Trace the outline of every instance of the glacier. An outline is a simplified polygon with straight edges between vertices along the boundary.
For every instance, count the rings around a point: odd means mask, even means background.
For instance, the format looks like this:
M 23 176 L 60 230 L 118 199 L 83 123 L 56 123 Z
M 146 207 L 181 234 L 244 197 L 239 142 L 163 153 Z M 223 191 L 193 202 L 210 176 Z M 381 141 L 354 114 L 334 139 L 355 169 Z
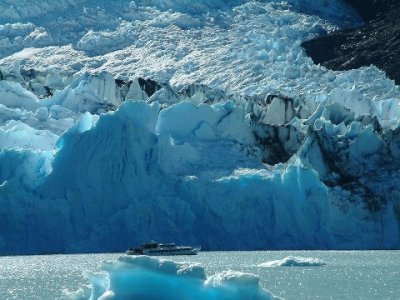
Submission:
M 200 244 L 206 250 L 296 249 L 399 249 L 400 181 L 399 88 L 374 66 L 337 73 L 314 64 L 301 47 L 301 42 L 323 33 L 360 24 L 361 20 L 350 7 L 341 1 L 184 1 L 120 1 L 113 5 L 106 1 L 87 1 L 69 0 L 56 3 L 48 1 L 0 1 L 0 28 L 0 243 L 0 254 L 76 253 L 81 252 L 121 252 L 130 246 L 153 239 L 157 241 Z
M 205 269 L 198 264 L 181 263 L 144 256 L 135 257 L 121 256 L 116 261 L 102 262 L 102 273 L 85 273 L 90 285 L 83 286 L 74 292 L 64 291 L 64 295 L 68 299 L 131 299 L 135 298 L 150 299 L 189 299 L 193 300 L 210 299 L 214 300 L 225 299 L 244 299 L 277 300 L 281 299 L 263 288 L 259 282 L 259 277 L 253 274 L 231 271 L 225 271 L 207 277 Z

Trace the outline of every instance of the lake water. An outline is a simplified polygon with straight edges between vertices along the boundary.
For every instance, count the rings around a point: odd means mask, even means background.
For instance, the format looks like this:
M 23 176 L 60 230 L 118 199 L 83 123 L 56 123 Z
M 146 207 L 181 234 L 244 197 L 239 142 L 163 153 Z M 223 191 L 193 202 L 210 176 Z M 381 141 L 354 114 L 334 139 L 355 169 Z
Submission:
M 198 256 L 173 257 L 174 261 L 200 262 L 210 275 L 227 269 L 253 273 L 259 275 L 263 286 L 276 295 L 288 299 L 391 299 L 400 299 L 400 251 L 255 251 L 253 252 L 201 252 Z M 79 285 L 86 282 L 82 274 L 84 270 L 99 271 L 101 262 L 117 258 L 121 254 L 85 254 L 83 255 L 62 255 L 28 256 L 0 257 L 0 299 L 61 299 L 63 289 L 76 290 Z M 273 260 L 283 259 L 288 256 L 311 257 L 321 259 L 326 262 L 327 266 L 313 267 L 285 267 L 261 268 L 257 266 L 261 263 Z

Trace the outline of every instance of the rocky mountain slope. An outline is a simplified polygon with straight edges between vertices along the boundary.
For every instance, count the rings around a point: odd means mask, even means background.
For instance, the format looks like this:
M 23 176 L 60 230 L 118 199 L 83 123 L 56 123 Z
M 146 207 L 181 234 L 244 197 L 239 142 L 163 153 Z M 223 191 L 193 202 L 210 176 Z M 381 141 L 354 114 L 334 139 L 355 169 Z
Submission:
M 368 66 L 372 64 L 384 70 L 391 79 L 395 80 L 398 85 L 400 81 L 400 1 L 396 0 L 386 0 L 368 1 L 348 0 L 349 3 L 355 6 L 365 21 L 365 25 L 352 29 L 337 32 L 304 42 L 302 45 L 306 50 L 307 54 L 311 56 L 314 62 L 333 70 L 346 70 L 358 68 L 362 66 Z

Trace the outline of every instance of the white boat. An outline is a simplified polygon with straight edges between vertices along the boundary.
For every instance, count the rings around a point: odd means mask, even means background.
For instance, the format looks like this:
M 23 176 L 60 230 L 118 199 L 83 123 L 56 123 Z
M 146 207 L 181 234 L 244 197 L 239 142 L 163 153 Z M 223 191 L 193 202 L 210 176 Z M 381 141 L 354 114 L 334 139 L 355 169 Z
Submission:
M 189 246 L 176 246 L 175 243 L 163 244 L 159 244 L 153 241 L 152 242 L 143 244 L 140 248 L 132 248 L 128 249 L 125 253 L 129 255 L 137 255 L 160 256 L 164 256 L 185 255 L 197 255 L 201 248 L 200 246 L 193 247 Z

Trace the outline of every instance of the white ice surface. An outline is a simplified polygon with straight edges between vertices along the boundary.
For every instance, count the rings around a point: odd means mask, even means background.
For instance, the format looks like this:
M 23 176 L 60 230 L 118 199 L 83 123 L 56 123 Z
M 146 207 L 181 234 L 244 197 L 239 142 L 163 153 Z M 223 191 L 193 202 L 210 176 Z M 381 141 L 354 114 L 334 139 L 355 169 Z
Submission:
M 19 51 L 0 60 L 0 65 L 6 67 L 19 60 L 24 68 L 48 71 L 49 67 L 68 73 L 76 73 L 106 71 L 117 77 L 134 79 L 139 76 L 148 77 L 179 87 L 191 83 L 200 83 L 251 95 L 278 92 L 289 94 L 302 94 L 313 99 L 320 94 L 326 94 L 336 87 L 346 90 L 353 88 L 371 94 L 361 83 L 367 79 L 384 81 L 384 75 L 372 68 L 366 72 L 360 71 L 345 73 L 331 72 L 313 64 L 300 47 L 301 41 L 338 28 L 333 22 L 339 16 L 348 16 L 341 19 L 340 26 L 356 24 L 358 20 L 350 9 L 341 2 L 299 1 L 292 0 L 287 3 L 279 1 L 199 1 L 195 3 L 181 0 L 177 1 L 121 1 L 112 6 L 106 1 L 98 1 L 72 6 L 62 0 L 51 16 L 42 18 L 24 17 L 19 20 L 44 28 L 53 39 L 46 44 L 22 44 Z M 373 93 L 389 96 L 393 87 L 389 82 L 378 89 L 374 88 Z M 18 41 L 26 39 L 17 27 L 12 49 L 18 49 Z M 328 22 L 314 15 L 318 11 Z

